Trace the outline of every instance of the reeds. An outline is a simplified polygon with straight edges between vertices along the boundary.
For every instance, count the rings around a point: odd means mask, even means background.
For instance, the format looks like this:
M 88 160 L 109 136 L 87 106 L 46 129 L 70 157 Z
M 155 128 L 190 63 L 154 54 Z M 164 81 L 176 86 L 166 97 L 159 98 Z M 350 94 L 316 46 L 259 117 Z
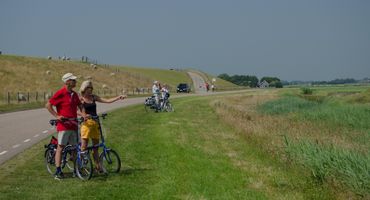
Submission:
M 331 180 L 339 181 L 349 187 L 358 194 L 363 195 L 370 193 L 370 159 L 369 155 L 336 147 L 332 145 L 327 146 L 307 140 L 301 140 L 296 142 L 284 135 L 286 147 L 286 152 L 290 159 L 297 163 L 301 164 L 311 170 L 314 178 L 321 182 Z

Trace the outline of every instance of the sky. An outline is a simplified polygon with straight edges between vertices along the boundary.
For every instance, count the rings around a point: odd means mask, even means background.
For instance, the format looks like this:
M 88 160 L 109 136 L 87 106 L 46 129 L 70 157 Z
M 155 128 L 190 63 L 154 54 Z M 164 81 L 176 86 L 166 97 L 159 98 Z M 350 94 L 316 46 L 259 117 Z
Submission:
M 253 75 L 258 77 L 271 76 L 290 81 L 294 80 L 311 81 L 328 81 L 340 78 L 349 78 L 362 79 L 370 76 L 370 1 L 366 0 L 104 0 L 31 0 L 0 0 L 0 50 L 4 54 L 44 57 L 66 56 L 77 59 L 86 56 L 105 64 L 160 68 L 193 68 L 215 75 L 226 73 L 230 75 Z

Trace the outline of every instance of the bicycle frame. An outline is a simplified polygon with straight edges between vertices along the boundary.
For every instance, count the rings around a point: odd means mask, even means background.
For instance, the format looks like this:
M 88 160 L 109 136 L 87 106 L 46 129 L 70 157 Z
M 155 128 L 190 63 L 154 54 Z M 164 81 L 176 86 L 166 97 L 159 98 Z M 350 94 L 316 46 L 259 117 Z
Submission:
M 99 116 L 92 116 L 91 118 L 97 122 L 99 126 L 99 130 L 100 134 L 101 142 L 98 144 L 86 147 L 88 148 L 86 149 L 90 152 L 92 149 L 97 148 L 101 148 L 102 146 L 103 150 L 103 154 L 105 155 L 107 154 L 107 150 L 111 150 L 105 145 L 105 139 L 103 133 L 102 124 L 100 120 Z M 105 113 L 104 112 L 101 116 L 104 120 L 107 114 Z
M 66 118 L 62 120 L 53 119 L 48 122 L 52 125 L 55 126 L 59 123 L 65 121 L 76 121 L 78 126 L 77 144 L 73 145 L 67 145 L 63 148 L 62 157 L 62 162 L 66 162 L 67 153 L 68 152 L 64 151 L 67 147 L 71 148 L 68 150 L 72 152 L 76 151 L 76 155 L 77 155 L 76 159 L 74 161 L 75 166 L 74 168 L 76 172 L 80 179 L 84 180 L 88 180 L 91 178 L 92 174 L 92 165 L 90 157 L 88 153 L 87 156 L 81 151 L 80 136 L 80 124 L 84 121 L 83 118 Z M 80 165 L 81 166 L 85 166 L 85 164 L 88 164 L 88 173 L 86 179 L 84 174 L 83 176 L 79 170 Z M 78 166 L 76 170 L 76 165 Z M 84 156 L 81 155 L 83 154 Z
M 101 164 L 101 166 L 105 172 L 105 173 L 109 171 L 117 173 L 120 171 L 121 166 L 121 162 L 118 153 L 116 152 L 112 149 L 107 147 L 105 143 L 105 138 L 103 132 L 102 124 L 99 118 L 99 116 L 92 116 L 91 118 L 93 119 L 98 123 L 101 141 L 100 143 L 95 145 L 89 146 L 87 148 L 88 152 L 95 148 L 101 148 L 103 149 L 99 157 L 99 161 Z M 104 120 L 107 115 L 106 113 L 104 113 L 100 115 Z M 109 166 L 114 166 L 116 167 L 112 170 L 107 170 L 107 167 L 111 167 Z M 107 162 L 108 166 L 104 166 L 103 161 L 104 163 L 104 159 Z M 116 161 L 118 165 L 113 165 Z

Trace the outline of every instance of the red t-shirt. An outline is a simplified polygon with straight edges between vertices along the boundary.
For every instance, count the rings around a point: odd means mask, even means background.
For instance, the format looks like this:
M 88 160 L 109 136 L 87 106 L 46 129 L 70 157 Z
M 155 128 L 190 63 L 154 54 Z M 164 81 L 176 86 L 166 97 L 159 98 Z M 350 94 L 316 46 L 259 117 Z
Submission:
M 69 92 L 66 86 L 64 86 L 64 87 L 57 91 L 52 97 L 49 101 L 51 105 L 55 106 L 57 110 L 58 115 L 60 115 L 67 118 L 77 118 L 77 109 L 81 102 L 79 98 L 77 93 L 73 91 Z M 77 130 L 78 126 L 77 122 L 73 121 L 65 121 L 65 122 L 57 124 L 57 131 L 72 130 Z

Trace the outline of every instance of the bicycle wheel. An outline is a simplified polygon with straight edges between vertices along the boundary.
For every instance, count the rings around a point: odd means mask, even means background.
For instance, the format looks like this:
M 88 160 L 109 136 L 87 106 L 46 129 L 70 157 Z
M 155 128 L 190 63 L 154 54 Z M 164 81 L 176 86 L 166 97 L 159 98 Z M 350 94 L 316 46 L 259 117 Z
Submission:
M 74 169 L 74 159 L 73 155 L 75 150 L 73 149 L 72 145 L 68 145 L 64 148 L 63 153 L 63 154 L 61 166 L 63 168 L 67 167 L 72 173 Z
M 87 180 L 91 179 L 93 171 L 93 164 L 90 157 L 90 154 L 86 152 L 83 153 L 79 152 L 79 155 L 76 160 L 75 169 L 77 176 L 82 180 Z
M 55 159 L 55 153 L 54 149 L 47 149 L 45 152 L 45 162 L 47 171 L 52 175 L 56 172 Z
M 166 111 L 169 112 L 174 112 L 174 109 L 171 103 L 167 103 L 166 106 Z
M 115 151 L 111 149 L 107 149 L 105 154 L 104 151 L 100 154 L 99 161 L 104 170 L 108 173 L 117 173 L 120 171 L 121 165 L 121 161 L 119 155 Z
M 145 104 L 144 107 L 146 112 L 150 112 L 149 111 L 150 108 L 147 107 L 150 107 Z

